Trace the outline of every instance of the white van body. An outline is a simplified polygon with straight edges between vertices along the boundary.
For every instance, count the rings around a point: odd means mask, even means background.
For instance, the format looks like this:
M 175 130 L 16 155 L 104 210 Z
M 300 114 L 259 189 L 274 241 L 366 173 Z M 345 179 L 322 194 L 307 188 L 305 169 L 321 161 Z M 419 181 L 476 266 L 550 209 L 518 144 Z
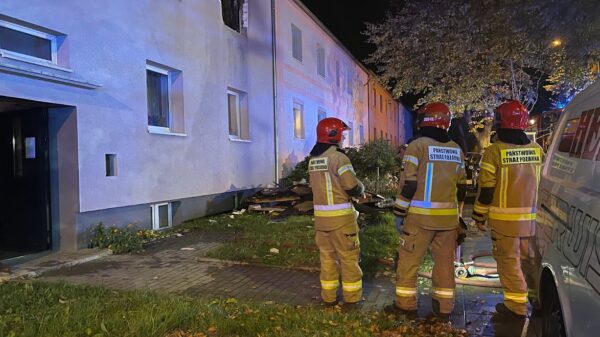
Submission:
M 541 179 L 537 207 L 537 241 L 542 257 L 540 284 L 540 297 L 542 305 L 543 327 L 543 337 L 560 336 L 577 337 L 596 336 L 600 335 L 600 193 L 600 144 L 600 80 L 575 97 L 565 109 L 556 128 L 547 154 Z

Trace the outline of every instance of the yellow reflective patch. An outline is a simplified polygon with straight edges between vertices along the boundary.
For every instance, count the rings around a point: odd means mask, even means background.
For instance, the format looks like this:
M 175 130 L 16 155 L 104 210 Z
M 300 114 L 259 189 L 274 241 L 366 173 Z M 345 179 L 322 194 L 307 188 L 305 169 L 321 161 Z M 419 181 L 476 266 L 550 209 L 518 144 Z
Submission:
M 496 173 L 496 167 L 494 165 L 484 162 L 483 161 L 480 165 L 482 169 L 486 170 L 494 174 Z
M 349 292 L 361 290 L 362 288 L 362 281 L 356 281 L 358 282 L 353 282 L 345 283 L 347 282 L 342 282 L 342 287 L 344 291 L 349 291 Z
M 503 165 L 526 164 L 541 164 L 541 149 L 537 148 L 524 148 L 522 149 L 505 149 L 501 150 L 501 162 Z
M 511 214 L 497 213 L 490 212 L 489 214 L 489 218 L 494 220 L 513 221 L 524 221 L 535 220 L 536 218 L 536 213 L 515 214 Z
M 315 210 L 314 213 L 315 216 L 324 217 L 330 217 L 341 216 L 345 215 L 354 214 L 354 209 L 344 209 L 340 210 Z
M 328 169 L 328 159 L 329 158 L 326 157 L 322 158 L 314 158 L 309 161 L 309 165 L 308 170 L 309 172 L 314 171 L 327 171 Z
M 414 207 L 411 206 L 408 211 L 409 213 L 425 215 L 458 215 L 458 211 L 456 208 L 448 209 L 433 209 Z
M 330 281 L 321 280 L 321 285 L 322 289 L 327 290 L 333 290 L 338 288 L 339 282 L 338 280 Z

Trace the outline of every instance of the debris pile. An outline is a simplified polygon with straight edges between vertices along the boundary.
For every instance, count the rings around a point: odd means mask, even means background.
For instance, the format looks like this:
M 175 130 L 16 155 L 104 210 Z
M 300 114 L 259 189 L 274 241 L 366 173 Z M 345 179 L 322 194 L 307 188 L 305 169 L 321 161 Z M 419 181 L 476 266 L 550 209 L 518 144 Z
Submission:
M 246 200 L 248 213 L 255 212 L 268 213 L 278 217 L 284 217 L 292 215 L 313 215 L 313 197 L 311 187 L 307 184 L 300 183 L 289 187 L 282 187 L 266 188 L 259 191 Z M 393 201 L 375 193 L 365 192 L 363 197 L 353 199 L 354 208 L 362 213 L 373 213 L 381 211 L 392 207 Z

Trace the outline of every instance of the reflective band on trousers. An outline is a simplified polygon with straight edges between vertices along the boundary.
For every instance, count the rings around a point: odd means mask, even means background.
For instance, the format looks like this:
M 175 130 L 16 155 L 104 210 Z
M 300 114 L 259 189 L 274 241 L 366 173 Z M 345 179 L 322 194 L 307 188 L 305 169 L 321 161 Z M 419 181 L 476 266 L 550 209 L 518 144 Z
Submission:
M 504 299 L 510 301 L 517 303 L 523 304 L 528 302 L 528 298 L 527 293 L 514 293 L 504 292 Z
M 417 289 L 416 288 L 402 287 L 396 287 L 395 291 L 397 296 L 402 297 L 415 297 L 417 293 Z
M 355 282 L 342 282 L 342 286 L 343 290 L 347 292 L 351 292 L 358 291 L 362 289 L 362 280 Z
M 337 280 L 325 281 L 327 280 L 320 280 L 322 289 L 327 290 L 333 290 L 337 289 L 339 285 L 339 281 Z
M 354 214 L 354 209 L 351 203 L 341 203 L 343 204 L 321 205 L 314 205 L 314 212 L 315 216 L 326 217 L 330 217 L 341 216 L 350 214 Z
M 434 288 L 433 290 L 434 294 L 433 295 L 437 297 L 450 299 L 454 298 L 454 290 L 450 288 Z
M 493 207 L 493 206 L 489 208 L 489 218 L 494 220 L 515 221 L 536 220 L 536 207 L 510 207 L 512 208 L 504 207 Z
M 456 208 L 457 204 L 454 202 L 434 202 L 428 201 L 412 200 L 410 203 L 411 206 L 422 208 L 439 209 L 449 209 Z
M 415 207 L 411 206 L 408 211 L 409 213 L 425 215 L 458 215 L 458 211 L 457 208 L 445 209 L 437 209 L 423 208 Z

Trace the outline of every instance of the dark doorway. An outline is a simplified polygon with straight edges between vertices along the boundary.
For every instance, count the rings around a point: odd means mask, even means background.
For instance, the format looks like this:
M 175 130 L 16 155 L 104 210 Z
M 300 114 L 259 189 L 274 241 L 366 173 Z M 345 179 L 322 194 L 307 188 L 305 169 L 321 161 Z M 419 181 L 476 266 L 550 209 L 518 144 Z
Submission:
M 47 250 L 51 248 L 50 207 L 49 188 L 48 127 L 48 108 L 33 108 L 24 110 L 14 111 L 0 110 L 0 260 Z

